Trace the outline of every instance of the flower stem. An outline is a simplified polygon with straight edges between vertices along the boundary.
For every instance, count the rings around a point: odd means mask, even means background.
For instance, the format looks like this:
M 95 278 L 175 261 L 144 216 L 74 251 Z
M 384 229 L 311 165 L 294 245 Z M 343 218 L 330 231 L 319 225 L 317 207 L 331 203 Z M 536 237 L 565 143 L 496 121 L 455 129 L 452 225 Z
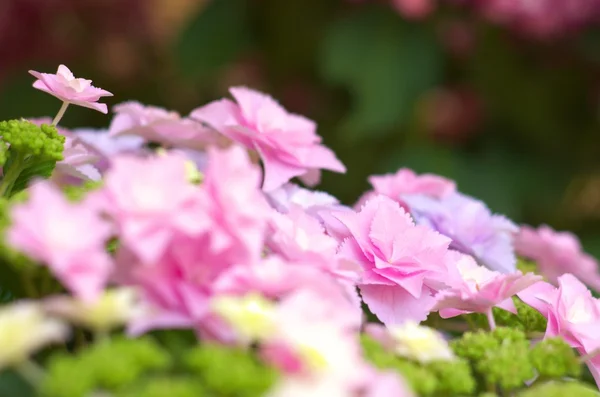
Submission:
M 63 103 L 57 114 L 53 120 L 52 122 L 52 126 L 56 126 L 60 121 L 64 115 L 69 105 L 69 102 L 63 102 Z
M 29 383 L 35 388 L 39 386 L 43 379 L 45 375 L 43 370 L 36 364 L 30 360 L 25 360 L 15 368 L 20 375 L 24 379 Z
M 24 169 L 25 155 L 17 151 L 14 159 L 6 171 L 2 180 L 0 183 L 0 196 L 8 197 L 11 193 L 14 184 L 23 170 Z
M 492 308 L 490 308 L 486 313 L 489 325 L 491 331 L 495 330 L 496 326 L 496 324 L 492 310 Z

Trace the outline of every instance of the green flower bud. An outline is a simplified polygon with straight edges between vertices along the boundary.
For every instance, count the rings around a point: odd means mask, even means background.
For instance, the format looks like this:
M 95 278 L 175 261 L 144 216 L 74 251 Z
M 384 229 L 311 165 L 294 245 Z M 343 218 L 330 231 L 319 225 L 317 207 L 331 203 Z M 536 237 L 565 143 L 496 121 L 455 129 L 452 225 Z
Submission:
M 577 355 L 573 349 L 561 338 L 548 338 L 538 343 L 530 352 L 530 360 L 537 371 L 542 378 L 555 378 L 557 379 L 565 377 L 579 377 L 582 372 L 582 367 Z
M 535 309 L 528 305 L 518 298 L 514 297 L 513 299 L 515 306 L 517 309 L 519 319 L 524 326 L 526 332 L 545 332 L 547 325 L 547 319 L 539 312 Z
M 574 382 L 550 382 L 534 386 L 517 394 L 517 397 L 566 397 L 564 396 L 573 397 L 599 397 L 600 393 L 598 390 L 588 385 L 578 382 L 572 381 Z

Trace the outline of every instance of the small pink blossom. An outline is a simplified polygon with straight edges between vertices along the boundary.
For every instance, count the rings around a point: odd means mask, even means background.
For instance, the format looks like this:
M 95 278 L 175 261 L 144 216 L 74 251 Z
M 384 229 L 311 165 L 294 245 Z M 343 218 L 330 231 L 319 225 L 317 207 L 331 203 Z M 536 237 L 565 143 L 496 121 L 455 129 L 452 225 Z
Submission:
M 190 113 L 192 118 L 208 124 L 229 138 L 249 148 L 258 152 L 264 164 L 265 172 L 263 187 L 264 191 L 272 191 L 295 177 L 306 178 L 305 182 L 313 184 L 318 182 L 318 169 L 326 169 L 337 172 L 345 172 L 345 168 L 332 151 L 321 144 L 321 137 L 316 134 L 316 126 L 314 122 L 302 116 L 289 113 L 271 97 L 244 87 L 232 87 L 230 91 L 236 102 L 226 99 L 215 101 Z
M 401 168 L 395 174 L 375 175 L 369 177 L 368 179 L 374 190 L 366 193 L 360 198 L 356 206 L 358 209 L 371 198 L 377 195 L 385 195 L 405 206 L 402 200 L 402 195 L 408 195 L 417 194 L 426 196 L 437 199 L 446 197 L 456 191 L 456 186 L 455 182 L 440 176 L 433 174 L 425 174 L 419 175 L 410 169 L 406 168 Z
M 366 203 L 359 213 L 342 213 L 334 214 L 345 226 L 349 232 L 349 237 L 343 241 L 338 254 L 343 258 L 356 261 L 363 269 L 362 279 L 358 282 L 362 298 L 374 314 L 386 325 L 401 323 L 408 320 L 421 321 L 425 319 L 434 303 L 433 292 L 443 286 L 443 280 L 447 278 L 450 253 L 448 249 L 451 240 L 423 226 L 415 226 L 410 216 L 393 200 L 385 196 L 377 196 Z
M 41 73 L 36 71 L 29 71 L 29 73 L 38 79 L 33 83 L 33 87 L 50 94 L 66 103 L 72 104 L 93 109 L 105 114 L 108 112 L 107 105 L 97 102 L 101 97 L 112 96 L 113 94 L 109 92 L 91 85 L 92 81 L 80 78 L 76 78 L 66 66 L 60 65 L 56 73 L 54 74 Z
M 76 295 L 85 300 L 94 299 L 100 294 L 112 270 L 112 263 L 105 250 L 105 244 L 111 233 L 111 228 L 98 214 L 84 204 L 73 204 L 68 202 L 55 187 L 46 182 L 39 182 L 29 189 L 30 200 L 26 203 L 15 206 L 12 215 L 13 224 L 6 235 L 10 244 L 34 259 L 44 262 L 61 282 Z
M 440 291 L 436 297 L 436 303 L 433 310 L 438 310 L 442 318 L 454 317 L 461 314 L 475 312 L 488 314 L 491 309 L 495 306 L 514 312 L 516 311 L 512 302 L 511 297 L 539 281 L 542 277 L 529 273 L 524 275 L 519 271 L 509 274 L 504 274 L 490 270 L 477 264 L 473 258 L 464 255 L 462 260 L 457 263 L 458 270 L 462 279 L 448 289 Z
M 293 262 L 303 262 L 311 263 L 328 272 L 344 279 L 356 281 L 362 269 L 355 262 L 336 257 L 338 242 L 332 237 L 326 234 L 325 230 L 318 220 L 305 213 L 301 208 L 296 206 L 291 208 L 288 214 L 273 213 L 271 223 L 272 233 L 268 234 L 267 245 L 272 251 Z
M 109 128 L 109 136 L 113 137 L 125 135 L 141 136 L 148 141 L 161 143 L 169 146 L 182 147 L 196 149 L 204 148 L 207 144 L 216 142 L 216 134 L 208 128 L 196 121 L 187 118 L 183 118 L 176 112 L 153 106 L 146 106 L 137 102 L 130 101 L 114 106 L 115 115 Z
M 600 348 L 600 300 L 594 298 L 585 285 L 572 274 L 565 274 L 557 278 L 558 288 L 553 288 L 549 283 L 541 282 L 535 284 L 518 294 L 519 298 L 537 310 L 548 319 L 545 338 L 561 336 L 582 355 L 596 354 Z M 600 385 L 600 357 L 597 355 L 586 362 L 599 387 Z
M 598 270 L 598 262 L 591 256 L 583 252 L 580 242 L 576 236 L 568 232 L 557 232 L 548 226 L 543 225 L 536 229 L 523 225 L 515 239 L 515 248 L 518 254 L 535 261 L 541 274 L 550 282 L 556 285 L 559 276 L 566 273 L 572 274 L 594 289 L 600 291 L 600 274 Z

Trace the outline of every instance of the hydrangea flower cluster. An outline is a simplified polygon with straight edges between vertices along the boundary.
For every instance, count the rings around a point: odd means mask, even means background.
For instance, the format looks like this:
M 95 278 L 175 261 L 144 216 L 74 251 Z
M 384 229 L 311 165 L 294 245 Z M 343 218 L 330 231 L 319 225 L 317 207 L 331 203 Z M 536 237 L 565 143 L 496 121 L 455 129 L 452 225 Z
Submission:
M 231 88 L 235 102 L 226 98 L 200 107 L 184 118 L 173 112 L 129 101 L 115 107 L 115 116 L 106 131 L 68 130 L 57 126 L 66 104 L 54 119 L 14 120 L 0 123 L 2 170 L 0 210 L 0 274 L 19 274 L 24 285 L 0 278 L 0 288 L 8 294 L 0 312 L 0 371 L 21 377 L 35 396 L 67 397 L 99 395 L 126 396 L 193 395 L 267 397 L 507 396 L 541 396 L 570 390 L 595 396 L 600 376 L 600 302 L 583 283 L 597 289 L 597 265 L 571 234 L 518 226 L 501 215 L 493 214 L 481 201 L 460 193 L 455 183 L 438 175 L 419 175 L 410 170 L 369 178 L 373 188 L 353 207 L 344 205 L 331 195 L 299 186 L 293 177 L 309 185 L 317 184 L 321 170 L 345 172 L 344 166 L 321 141 L 314 122 L 285 110 L 275 99 L 246 87 Z M 56 74 L 39 74 L 35 87 L 73 105 L 105 111 L 97 101 L 105 91 L 92 87 L 89 80 L 77 79 L 62 65 Z M 538 274 L 517 271 L 517 254 L 537 263 Z

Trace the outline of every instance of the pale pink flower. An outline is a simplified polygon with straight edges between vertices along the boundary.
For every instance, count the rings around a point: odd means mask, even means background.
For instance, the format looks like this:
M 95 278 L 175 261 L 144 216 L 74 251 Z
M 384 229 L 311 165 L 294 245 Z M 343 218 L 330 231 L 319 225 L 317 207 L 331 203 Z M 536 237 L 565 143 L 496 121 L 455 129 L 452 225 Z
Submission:
M 109 136 L 114 137 L 122 135 L 131 135 L 143 137 L 147 141 L 160 143 L 170 146 L 198 149 L 203 148 L 208 144 L 216 142 L 216 134 L 209 128 L 196 121 L 187 118 L 183 118 L 176 112 L 153 106 L 146 106 L 138 102 L 130 101 L 115 106 L 113 110 L 116 114 L 109 127 Z
M 358 397 L 413 397 L 416 395 L 396 371 L 391 371 L 378 373 L 373 370 L 374 374 L 372 377 L 367 383 L 367 385 L 363 391 Z
M 178 233 L 196 235 L 206 230 L 210 223 L 203 214 L 200 189 L 187 180 L 185 158 L 174 154 L 160 157 L 140 158 L 127 155 L 120 156 L 113 159 L 111 168 L 106 174 L 103 188 L 92 194 L 92 200 L 106 212 L 117 225 L 121 242 L 125 245 L 144 261 L 151 262 L 156 261 L 167 248 Z
M 378 195 L 385 195 L 400 203 L 403 207 L 408 208 L 402 199 L 402 195 L 411 195 L 416 194 L 438 199 L 446 197 L 456 191 L 456 186 L 455 182 L 443 177 L 433 174 L 425 174 L 419 175 L 410 169 L 406 168 L 401 168 L 394 174 L 374 175 L 369 177 L 368 180 L 374 190 L 367 192 L 360 197 L 355 207 L 359 208 L 372 198 Z
M 227 149 L 221 150 L 209 147 L 208 154 L 208 162 L 202 186 L 204 209 L 212 221 L 211 236 L 212 249 L 219 251 L 235 246 L 240 256 L 234 262 L 241 263 L 247 263 L 255 261 L 259 258 L 263 247 L 264 235 L 271 210 L 259 187 L 260 181 L 260 171 L 258 167 L 252 164 L 246 152 L 240 146 L 233 146 Z
M 456 188 L 455 182 L 435 174 L 423 174 L 419 175 L 407 168 L 401 168 L 395 174 L 375 175 L 368 178 L 369 182 L 373 187 L 375 193 L 385 195 L 395 200 L 399 200 L 400 196 L 404 194 L 423 194 L 435 198 L 443 198 L 455 192 Z
M 275 321 L 276 329 L 273 335 L 263 343 L 264 347 L 263 353 L 266 359 L 280 368 L 288 374 L 269 396 L 278 396 L 313 395 L 317 396 L 340 395 L 352 395 L 349 391 L 358 391 L 365 381 L 369 368 L 362 359 L 361 351 L 356 335 L 357 329 L 352 310 L 344 311 L 339 303 L 324 299 L 322 295 L 309 289 L 301 289 L 282 299 L 276 309 Z
M 530 273 L 524 275 L 519 271 L 509 274 L 504 274 L 490 270 L 477 264 L 473 258 L 464 255 L 457 265 L 462 280 L 451 284 L 450 288 L 440 291 L 436 297 L 436 303 L 433 310 L 438 310 L 442 318 L 454 317 L 461 314 L 474 312 L 490 314 L 493 307 L 497 306 L 516 313 L 511 297 L 541 280 L 541 276 Z
M 63 156 L 63 160 L 57 162 L 51 179 L 56 183 L 61 185 L 75 183 L 85 180 L 92 180 L 97 181 L 101 179 L 101 175 L 99 170 L 96 166 L 101 157 L 101 154 L 81 140 L 70 130 L 61 127 L 57 127 L 57 132 L 65 137 Z M 53 121 L 49 118 L 31 118 L 27 120 L 39 126 L 46 124 L 50 125 Z
M 363 299 L 373 313 L 387 326 L 409 320 L 421 321 L 425 319 L 434 303 L 433 292 L 443 287 L 443 280 L 448 278 L 448 262 L 451 258 L 448 248 L 450 240 L 424 226 L 416 226 L 410 216 L 393 200 L 385 196 L 378 196 L 371 200 L 357 213 L 342 213 L 334 214 L 348 229 L 350 237 L 343 241 L 339 254 L 343 258 L 355 261 L 363 267 L 362 279 L 358 283 Z
M 565 274 L 558 277 L 558 288 L 553 288 L 550 284 L 543 282 L 537 283 L 518 294 L 519 298 L 537 310 L 548 319 L 545 337 L 561 336 L 582 355 L 597 355 L 586 362 L 598 385 L 600 385 L 600 358 L 597 354 L 600 347 L 600 300 L 594 298 L 585 285 L 572 274 Z
M 289 113 L 271 97 L 244 87 L 232 87 L 230 91 L 236 102 L 226 99 L 216 101 L 195 110 L 191 114 L 192 118 L 206 123 L 229 138 L 242 144 L 248 148 L 258 152 L 264 164 L 265 172 L 263 187 L 265 191 L 274 190 L 295 177 L 305 178 L 305 182 L 313 184 L 317 182 L 319 169 L 326 169 L 337 172 L 345 172 L 345 168 L 332 151 L 321 144 L 321 139 L 316 132 L 316 124 L 305 117 Z
M 556 285 L 559 276 L 566 273 L 572 274 L 594 289 L 600 291 L 600 274 L 598 270 L 598 262 L 591 256 L 583 252 L 579 239 L 574 234 L 567 232 L 557 232 L 548 226 L 543 225 L 536 229 L 523 225 L 515 239 L 515 249 L 518 254 L 535 261 L 540 272 L 549 282 Z
M 97 103 L 101 97 L 112 96 L 113 94 L 109 92 L 91 85 L 92 81 L 80 78 L 76 78 L 66 66 L 60 65 L 56 73 L 54 74 L 41 73 L 36 71 L 29 71 L 29 73 L 38 79 L 33 83 L 33 87 L 50 94 L 66 103 L 72 104 L 93 109 L 105 114 L 108 112 L 106 104 Z
M 288 213 L 292 207 L 300 207 L 309 215 L 319 220 L 329 235 L 339 239 L 343 238 L 345 227 L 331 214 L 341 211 L 352 211 L 352 209 L 341 204 L 338 199 L 324 192 L 309 190 L 291 183 L 287 183 L 282 186 L 265 194 L 270 204 L 278 211 L 282 213 Z
M 112 262 L 105 251 L 105 244 L 111 234 L 111 228 L 99 215 L 86 205 L 69 203 L 56 188 L 46 182 L 41 182 L 32 186 L 29 190 L 30 199 L 26 203 L 16 205 L 12 212 L 12 225 L 8 231 L 7 238 L 10 244 L 32 258 L 47 264 L 53 274 L 73 293 L 84 300 L 94 299 L 100 294 L 112 270 Z
M 100 158 L 94 165 L 102 174 L 109 168 L 111 159 L 116 156 L 122 154 L 148 154 L 149 151 L 144 150 L 144 146 L 145 142 L 143 138 L 138 136 L 110 136 L 107 130 L 102 129 L 98 130 L 85 128 L 73 129 L 72 134 L 89 148 L 98 154 Z
M 355 262 L 336 257 L 338 245 L 337 240 L 326 234 L 325 230 L 318 220 L 305 213 L 301 208 L 296 206 L 291 208 L 287 214 L 273 213 L 271 223 L 272 233 L 268 234 L 266 244 L 272 251 L 293 262 L 303 262 L 310 263 L 338 277 L 354 281 L 358 280 L 362 268 Z

